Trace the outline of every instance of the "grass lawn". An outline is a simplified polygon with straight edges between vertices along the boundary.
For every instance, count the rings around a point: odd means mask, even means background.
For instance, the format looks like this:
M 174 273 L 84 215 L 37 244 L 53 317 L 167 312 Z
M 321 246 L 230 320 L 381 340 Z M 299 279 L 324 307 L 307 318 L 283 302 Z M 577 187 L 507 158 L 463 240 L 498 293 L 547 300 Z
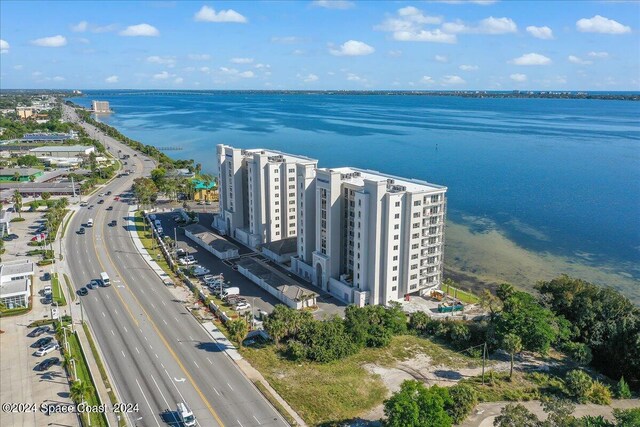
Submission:
M 479 302 L 479 298 L 473 294 L 470 293 L 452 286 L 443 285 L 441 285 L 441 290 L 449 295 L 449 296 L 457 298 L 461 301 L 465 303 L 471 304 L 475 304 Z
M 63 306 L 67 305 L 66 299 L 62 290 L 57 272 L 51 276 L 52 289 L 53 301 L 55 301 L 59 306 Z
M 63 275 L 69 294 L 72 301 L 75 301 L 77 297 L 75 292 L 73 288 L 70 280 L 67 274 L 63 274 Z
M 443 363 L 452 367 L 477 366 L 478 361 L 458 354 L 426 339 L 408 335 L 394 337 L 389 347 L 380 349 L 363 349 L 358 353 L 342 360 L 326 364 L 288 361 L 280 356 L 272 344 L 263 348 L 244 348 L 241 352 L 250 363 L 264 375 L 274 389 L 312 426 L 327 422 L 354 418 L 381 404 L 387 396 L 387 390 L 381 379 L 365 370 L 362 365 L 368 363 L 373 363 L 383 366 L 393 366 L 395 362 L 408 359 L 421 352 L 432 358 L 435 364 Z
M 77 378 L 84 382 L 90 384 L 93 390 L 87 397 L 87 403 L 90 405 L 99 405 L 100 403 L 94 384 L 89 373 L 86 360 L 81 350 L 78 338 L 75 334 L 67 334 L 67 338 L 69 341 L 71 356 L 76 361 L 75 366 Z M 90 413 L 90 426 L 108 426 L 105 414 L 94 413 Z M 85 415 L 82 419 L 86 419 Z M 69 368 L 73 371 L 73 368 Z

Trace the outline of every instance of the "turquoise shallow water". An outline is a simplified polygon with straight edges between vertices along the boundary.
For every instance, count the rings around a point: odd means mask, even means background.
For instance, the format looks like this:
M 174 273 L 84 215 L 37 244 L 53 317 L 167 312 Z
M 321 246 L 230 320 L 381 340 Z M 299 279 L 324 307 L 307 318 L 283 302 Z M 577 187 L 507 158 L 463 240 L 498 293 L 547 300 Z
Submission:
M 208 171 L 215 172 L 215 144 L 225 143 L 240 147 L 265 147 L 318 158 L 322 167 L 351 165 L 429 181 L 449 187 L 449 218 L 466 225 L 477 233 L 496 228 L 523 248 L 573 258 L 593 266 L 606 265 L 640 281 L 640 103 L 625 101 L 471 98 L 416 96 L 294 95 L 231 93 L 185 94 L 134 93 L 125 91 L 101 92 L 96 97 L 110 102 L 115 114 L 99 118 L 136 140 L 161 147 L 181 146 L 183 151 L 166 151 L 171 157 L 196 159 Z M 80 105 L 89 106 L 93 98 L 90 90 L 85 97 L 71 99 Z

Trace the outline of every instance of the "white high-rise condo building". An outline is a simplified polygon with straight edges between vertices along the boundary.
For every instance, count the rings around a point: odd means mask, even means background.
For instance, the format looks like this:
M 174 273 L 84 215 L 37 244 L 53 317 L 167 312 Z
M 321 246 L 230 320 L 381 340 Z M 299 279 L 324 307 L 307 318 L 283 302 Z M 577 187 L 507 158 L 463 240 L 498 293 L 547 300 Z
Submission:
M 291 271 L 343 301 L 359 305 L 382 304 L 401 300 L 408 294 L 424 293 L 441 285 L 443 270 L 444 229 L 446 212 L 446 187 L 422 181 L 397 177 L 374 171 L 353 168 L 317 169 L 317 160 L 263 149 L 244 150 L 218 144 L 220 204 L 220 213 L 214 220 L 214 228 L 253 248 L 285 239 L 296 244 L 290 267 Z
M 271 150 L 258 149 L 244 150 L 220 144 L 217 149 L 219 171 L 220 213 L 214 222 L 214 227 L 246 245 L 255 248 L 259 245 L 296 237 L 298 225 L 296 188 L 299 170 L 316 170 L 317 160 L 301 156 L 291 155 Z
M 442 279 L 445 216 L 446 212 L 446 187 L 415 180 L 401 178 L 374 171 L 351 168 L 317 169 L 313 189 L 299 187 L 299 211 L 298 256 L 292 259 L 291 270 L 346 302 L 359 305 L 388 303 L 401 300 L 408 294 L 420 293 L 439 286 Z M 309 199 L 313 199 L 313 208 L 309 207 Z
M 92 103 L 92 111 L 96 113 L 107 113 L 111 112 L 109 102 L 107 101 L 101 101 L 93 100 Z

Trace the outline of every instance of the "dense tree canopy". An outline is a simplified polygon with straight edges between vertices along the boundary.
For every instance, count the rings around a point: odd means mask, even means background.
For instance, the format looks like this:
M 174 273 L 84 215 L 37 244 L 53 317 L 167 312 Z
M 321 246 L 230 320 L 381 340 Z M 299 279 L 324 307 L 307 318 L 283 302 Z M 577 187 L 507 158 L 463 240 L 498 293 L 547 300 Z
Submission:
M 389 427 L 450 427 L 452 424 L 452 420 L 445 408 L 453 403 L 451 398 L 447 389 L 436 385 L 427 388 L 418 381 L 412 380 L 403 382 L 399 391 L 393 394 L 389 399 L 384 402 L 384 412 L 387 418 L 384 422 L 384 426 Z

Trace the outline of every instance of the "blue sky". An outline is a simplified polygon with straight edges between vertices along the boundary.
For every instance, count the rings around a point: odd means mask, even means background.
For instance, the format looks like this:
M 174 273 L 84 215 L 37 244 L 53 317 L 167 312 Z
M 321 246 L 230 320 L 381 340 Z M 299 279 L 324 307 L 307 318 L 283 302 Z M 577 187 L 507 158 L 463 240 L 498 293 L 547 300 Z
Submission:
M 190 1 L 104 2 L 60 1 L 38 2 L 3 0 L 0 4 L 0 68 L 1 88 L 75 88 L 268 89 L 328 89 L 515 90 L 640 90 L 640 2 L 572 1 L 348 1 L 214 2 Z

